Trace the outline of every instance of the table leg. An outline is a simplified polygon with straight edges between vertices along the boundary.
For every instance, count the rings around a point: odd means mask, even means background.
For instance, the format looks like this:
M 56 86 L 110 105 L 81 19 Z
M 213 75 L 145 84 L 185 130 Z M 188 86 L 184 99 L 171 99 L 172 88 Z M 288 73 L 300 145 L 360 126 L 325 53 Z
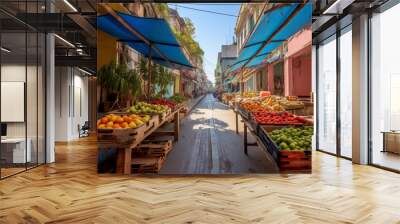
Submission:
M 236 134 L 239 134 L 238 125 L 239 122 L 238 119 L 239 121 L 238 114 L 235 110 L 235 118 L 236 130 Z
M 248 148 L 247 150 L 248 145 L 248 141 L 247 136 L 248 138 L 247 133 L 247 126 L 244 122 L 244 152 L 247 156 L 248 154 Z
M 180 115 L 178 111 L 176 114 L 175 112 L 174 118 L 175 122 L 174 120 L 174 140 L 177 141 L 179 140 L 180 126 Z
M 130 148 L 119 148 L 121 149 L 117 149 L 117 164 L 116 171 L 117 173 L 121 173 L 127 175 L 131 174 L 131 152 L 132 152 Z

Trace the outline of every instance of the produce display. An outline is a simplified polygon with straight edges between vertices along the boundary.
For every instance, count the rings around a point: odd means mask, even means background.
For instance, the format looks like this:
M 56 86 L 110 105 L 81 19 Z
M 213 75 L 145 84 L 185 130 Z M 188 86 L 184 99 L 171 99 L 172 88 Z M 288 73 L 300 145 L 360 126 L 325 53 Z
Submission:
M 276 96 L 269 96 L 271 97 L 267 97 L 262 103 L 263 106 L 266 107 L 270 106 L 271 107 L 275 108 L 274 111 L 282 111 L 290 109 L 299 108 L 304 107 L 304 103 L 300 101 L 296 100 L 298 99 L 294 97 L 288 97 L 288 98 Z
M 271 92 L 269 91 L 260 91 L 259 96 L 262 97 L 267 97 L 271 96 Z
M 149 103 L 159 105 L 163 105 L 167 106 L 173 110 L 175 107 L 176 105 L 177 104 L 169 100 L 165 99 L 154 99 Z
M 269 135 L 274 142 L 276 143 L 280 150 L 298 150 L 302 151 L 307 150 L 311 150 L 312 142 L 313 128 L 311 127 L 306 127 L 302 128 L 285 128 L 273 130 L 272 132 L 269 132 Z
M 247 98 L 255 97 L 259 95 L 257 92 L 253 91 L 246 91 L 248 92 L 243 92 L 243 93 L 242 97 Z
M 260 98 L 256 97 L 256 98 L 247 99 L 242 101 L 240 104 L 241 107 L 251 112 L 281 112 L 285 111 L 285 109 L 277 103 L 269 105 L 265 103 L 267 101 L 263 99 L 265 98 Z
M 138 103 L 134 105 L 129 108 L 128 112 L 135 114 L 161 114 L 169 110 L 169 107 L 164 105 L 149 104 L 149 103 L 142 102 L 138 102 Z
M 223 93 L 222 98 L 222 99 L 224 102 L 228 102 L 232 101 L 235 97 L 236 96 L 232 93 Z
M 141 126 L 145 123 L 150 120 L 150 116 L 148 115 L 140 116 L 135 114 L 127 115 L 118 115 L 110 114 L 103 117 L 97 121 L 97 128 L 102 129 L 111 129 L 132 128 L 136 128 Z
M 256 122 L 262 125 L 300 125 L 309 124 L 310 122 L 304 118 L 296 116 L 290 113 L 286 112 L 279 113 L 275 112 L 255 112 L 254 111 L 253 116 Z
M 270 109 L 264 107 L 260 104 L 256 102 L 242 102 L 241 104 L 240 102 L 240 106 L 244 109 L 251 112 L 268 112 L 272 110 L 268 110 Z
M 288 109 L 293 109 L 302 108 L 304 107 L 304 103 L 300 101 L 294 100 L 285 100 L 279 103 L 285 108 Z
M 183 103 L 186 99 L 184 96 L 179 95 L 176 95 L 172 96 L 168 99 L 177 104 Z
M 298 99 L 298 97 L 296 96 L 286 96 L 286 99 L 289 101 L 297 101 Z

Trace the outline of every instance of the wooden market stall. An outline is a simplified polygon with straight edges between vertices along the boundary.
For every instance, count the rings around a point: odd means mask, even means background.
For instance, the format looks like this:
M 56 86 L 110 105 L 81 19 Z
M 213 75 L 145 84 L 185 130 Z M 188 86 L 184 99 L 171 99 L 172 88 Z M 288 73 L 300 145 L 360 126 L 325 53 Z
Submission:
M 136 108 L 125 108 L 121 110 L 111 112 L 99 120 L 97 134 L 99 151 L 113 149 L 117 151 L 116 160 L 116 172 L 125 174 L 138 173 L 156 173 L 160 168 L 168 153 L 172 148 L 172 141 L 168 140 L 158 140 L 154 137 L 172 136 L 176 142 L 179 136 L 180 114 L 187 110 L 183 105 L 178 103 L 173 105 L 167 100 L 161 100 L 164 102 L 152 102 L 151 99 L 155 88 L 151 85 L 153 80 L 152 67 L 156 64 L 160 66 L 172 69 L 185 69 L 189 70 L 194 68 L 186 52 L 177 40 L 167 21 L 159 18 L 148 18 L 135 16 L 125 13 L 116 11 L 107 3 L 99 4 L 106 14 L 97 16 L 97 22 L 99 30 L 113 37 L 116 41 L 129 47 L 140 53 L 147 60 L 146 64 L 147 68 L 147 74 L 144 74 L 146 79 L 146 98 L 149 103 L 139 102 L 141 104 Z M 160 130 L 168 123 L 174 123 L 173 130 Z M 118 122 L 114 126 L 108 125 L 109 122 Z M 156 105 L 153 109 L 153 104 Z
M 265 64 L 266 59 L 277 49 L 280 47 L 296 33 L 311 23 L 312 5 L 308 3 L 304 4 L 286 4 L 278 5 L 267 10 L 258 19 L 254 29 L 244 43 L 237 59 L 228 70 L 228 76 L 234 73 L 239 73 L 239 78 L 241 83 L 240 93 L 233 97 L 225 97 L 225 99 L 230 99 L 233 103 L 227 102 L 236 113 L 236 133 L 239 133 L 238 127 L 241 120 L 244 125 L 244 153 L 247 154 L 247 147 L 258 145 L 272 156 L 282 171 L 294 170 L 311 171 L 311 147 L 312 125 L 312 118 L 303 116 L 312 114 L 309 108 L 312 108 L 312 102 L 302 102 L 294 96 L 287 97 L 277 96 L 263 96 L 253 92 L 248 93 L 244 92 L 243 83 L 247 73 L 258 66 Z M 252 133 L 257 142 L 248 143 L 248 133 Z

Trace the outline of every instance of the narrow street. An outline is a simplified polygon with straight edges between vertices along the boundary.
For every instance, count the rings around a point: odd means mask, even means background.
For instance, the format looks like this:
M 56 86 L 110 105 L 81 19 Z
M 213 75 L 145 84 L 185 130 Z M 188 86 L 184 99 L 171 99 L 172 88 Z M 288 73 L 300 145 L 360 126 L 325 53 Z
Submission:
M 247 157 L 243 151 L 243 125 L 239 126 L 240 134 L 235 133 L 235 113 L 225 105 L 217 101 L 213 96 L 209 94 L 203 98 L 187 117 L 182 120 L 181 133 L 180 140 L 175 143 L 173 151 L 168 156 L 159 174 L 235 174 L 258 173 L 273 173 L 278 172 L 274 162 L 268 158 L 266 154 L 257 147 L 249 147 L 249 152 Z M 250 134 L 249 141 L 254 141 Z

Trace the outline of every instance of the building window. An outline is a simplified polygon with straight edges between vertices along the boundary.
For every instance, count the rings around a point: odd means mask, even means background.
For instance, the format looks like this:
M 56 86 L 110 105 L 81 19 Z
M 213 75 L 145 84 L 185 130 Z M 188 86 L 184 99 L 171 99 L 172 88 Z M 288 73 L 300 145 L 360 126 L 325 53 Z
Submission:
M 265 68 L 263 69 L 261 69 L 259 73 L 259 86 L 260 90 L 264 90 L 264 91 L 268 90 L 268 86 L 267 73 L 267 69 Z
M 336 37 L 335 35 L 330 38 L 319 45 L 318 52 L 318 90 L 317 99 L 318 103 L 318 130 L 317 149 L 336 154 L 337 148 L 336 142 L 337 138 L 336 111 L 337 110 L 336 103 L 337 92 L 336 91 L 336 78 L 337 74 L 336 67 Z
M 273 65 L 274 77 L 274 94 L 279 96 L 283 96 L 284 94 L 284 65 L 283 61 L 281 61 Z
M 340 41 L 340 137 L 340 154 L 345 157 L 352 158 L 352 36 L 351 25 L 341 32 Z
M 395 27 L 398 27 L 398 22 L 400 19 L 400 4 L 399 4 L 379 14 L 374 15 L 371 19 L 371 42 L 371 78 L 370 113 L 371 119 L 370 131 L 372 144 L 371 153 L 371 163 L 400 171 L 400 135 L 394 131 L 400 131 L 400 102 L 399 98 L 400 92 L 400 66 L 398 58 L 398 54 L 400 51 L 400 45 L 397 43 L 400 38 L 400 34 Z

